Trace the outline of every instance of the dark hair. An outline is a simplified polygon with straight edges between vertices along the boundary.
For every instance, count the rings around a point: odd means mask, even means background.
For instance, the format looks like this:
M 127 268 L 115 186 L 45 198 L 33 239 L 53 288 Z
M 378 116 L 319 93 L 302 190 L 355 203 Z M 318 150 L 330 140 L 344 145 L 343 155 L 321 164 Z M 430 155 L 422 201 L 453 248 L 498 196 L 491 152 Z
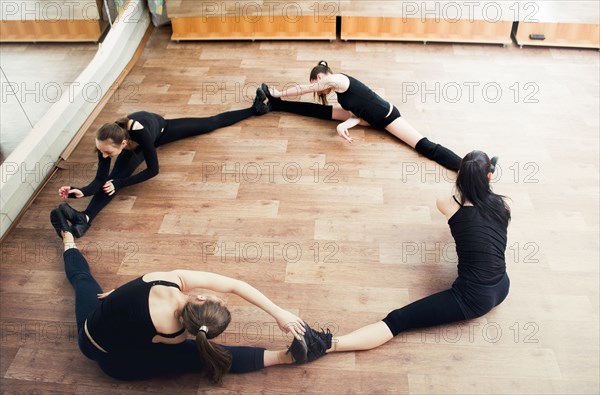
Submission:
M 128 144 L 128 148 L 132 148 L 129 145 L 130 138 L 129 134 L 127 130 L 127 125 L 129 121 L 129 118 L 123 117 L 112 123 L 107 123 L 101 126 L 98 130 L 96 134 L 96 139 L 100 141 L 105 141 L 110 139 L 115 146 L 119 146 L 123 141 L 123 140 L 127 140 Z
M 457 177 L 456 184 L 457 191 L 459 192 L 461 205 L 468 201 L 478 208 L 481 213 L 484 217 L 498 222 L 507 226 L 511 218 L 510 208 L 505 201 L 505 196 L 495 194 L 491 189 L 490 183 L 487 174 L 494 171 L 495 163 L 491 162 L 489 157 L 483 151 L 472 151 L 463 158 L 461 162 Z
M 321 73 L 328 74 L 332 74 L 332 70 L 329 67 L 326 61 L 322 60 L 318 62 L 317 66 L 313 67 L 310 73 L 309 81 L 317 80 L 317 75 Z M 325 93 L 317 94 L 315 91 L 315 97 L 318 97 L 323 105 L 327 105 L 328 101 Z
M 231 315 L 228 309 L 221 303 L 210 300 L 207 300 L 202 303 L 192 302 L 187 302 L 179 314 L 182 320 L 183 326 L 187 331 L 195 336 L 195 341 L 210 376 L 214 383 L 221 383 L 223 375 L 229 371 L 232 361 L 231 355 L 223 347 L 208 340 L 216 337 L 222 333 L 227 327 L 231 320 Z M 201 326 L 206 326 L 206 332 L 200 330 Z

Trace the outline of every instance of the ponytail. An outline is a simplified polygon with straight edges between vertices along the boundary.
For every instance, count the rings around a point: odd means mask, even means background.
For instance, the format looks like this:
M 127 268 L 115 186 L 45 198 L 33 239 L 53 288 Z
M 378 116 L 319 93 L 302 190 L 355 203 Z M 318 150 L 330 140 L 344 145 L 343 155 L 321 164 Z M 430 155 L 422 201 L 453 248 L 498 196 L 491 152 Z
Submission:
M 232 356 L 223 347 L 208 340 L 207 333 L 199 330 L 196 336 L 195 341 L 203 361 L 210 377 L 215 384 L 221 384 L 223 375 L 229 371 L 232 361 Z
M 495 170 L 496 163 L 491 161 L 487 155 L 481 151 L 472 151 L 463 158 L 460 165 L 456 182 L 456 188 L 459 193 L 461 205 L 468 201 L 478 208 L 483 217 L 500 223 L 507 226 L 511 218 L 511 214 L 510 209 L 505 200 L 505 196 L 499 195 L 492 191 L 487 175 Z
M 313 81 L 317 80 L 317 76 L 321 73 L 328 74 L 332 74 L 332 70 L 329 67 L 327 62 L 321 59 L 315 67 L 311 70 L 309 80 Z M 320 102 L 324 105 L 328 105 L 328 101 L 325 93 L 317 94 L 315 91 L 314 95 L 316 99 L 318 97 Z
M 124 130 L 127 131 L 128 127 L 128 124 L 130 120 L 128 117 L 123 117 L 116 120 L 115 123 Z
M 213 383 L 221 384 L 223 375 L 229 371 L 232 363 L 232 356 L 221 346 L 208 340 L 218 336 L 226 329 L 231 319 L 230 311 L 223 305 L 217 301 L 207 300 L 201 303 L 191 302 L 186 303 L 183 309 L 179 315 L 186 330 L 195 335 L 195 342 L 210 377 Z
M 114 146 L 119 147 L 124 140 L 128 141 L 127 142 L 127 148 L 131 149 L 130 142 L 130 138 L 127 128 L 127 126 L 130 118 L 123 117 L 112 123 L 107 123 L 101 126 L 98 130 L 96 134 L 96 139 L 100 141 L 105 141 L 110 140 Z

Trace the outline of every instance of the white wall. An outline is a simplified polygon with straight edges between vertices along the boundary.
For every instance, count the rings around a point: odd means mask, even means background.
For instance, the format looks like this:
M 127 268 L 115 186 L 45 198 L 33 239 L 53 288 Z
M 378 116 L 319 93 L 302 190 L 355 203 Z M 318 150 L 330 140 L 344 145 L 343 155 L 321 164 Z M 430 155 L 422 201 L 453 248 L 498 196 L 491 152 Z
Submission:
M 113 84 L 132 58 L 142 39 L 150 22 L 150 17 L 144 0 L 130 0 L 122 14 L 115 23 L 93 59 L 76 80 L 72 91 L 65 95 L 56 103 L 50 109 L 33 128 L 23 141 L 5 160 L 0 167 L 0 239 L 6 232 L 42 183 L 53 170 L 61 154 L 94 109 L 101 99 L 95 97 L 91 100 L 90 86 L 94 87 L 93 91 L 105 95 L 111 94 L 114 90 Z

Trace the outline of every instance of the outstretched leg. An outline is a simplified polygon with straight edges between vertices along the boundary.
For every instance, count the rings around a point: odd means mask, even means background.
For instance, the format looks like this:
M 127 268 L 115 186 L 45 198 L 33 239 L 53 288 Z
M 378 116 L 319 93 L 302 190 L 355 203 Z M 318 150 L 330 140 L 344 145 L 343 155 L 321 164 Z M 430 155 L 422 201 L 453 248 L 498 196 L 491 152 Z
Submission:
M 101 354 L 97 361 L 103 371 L 110 376 L 123 380 L 136 380 L 175 374 L 200 372 L 205 370 L 205 364 L 196 345 L 193 340 L 187 340 L 178 344 L 165 344 L 159 343 L 150 345 L 149 347 L 130 352 L 117 358 L 106 358 Z M 231 354 L 232 362 L 229 372 L 237 374 L 257 371 L 269 366 L 294 363 L 285 350 L 277 351 L 271 351 L 258 347 L 236 346 L 222 346 Z
M 430 141 L 419 132 L 403 118 L 399 117 L 387 126 L 386 130 L 413 148 L 419 153 L 443 166 L 449 170 L 458 171 L 460 166 L 461 158 L 450 150 L 439 144 L 434 143 Z
M 345 335 L 333 338 L 332 343 L 332 347 L 326 352 L 337 352 L 350 351 L 367 350 L 375 348 L 385 343 L 394 337 L 389 327 L 382 321 L 365 326 Z
M 332 338 L 332 347 L 326 352 L 335 352 L 367 350 L 377 347 L 387 342 L 400 333 L 407 330 L 433 326 L 465 320 L 464 314 L 460 308 L 452 290 L 447 290 L 426 297 L 389 313 L 382 321 L 368 325 L 346 335 Z
M 258 114 L 252 107 L 246 109 L 238 110 L 226 112 L 209 117 L 199 118 L 189 118 L 167 119 L 163 133 L 156 143 L 157 146 L 162 145 L 185 138 L 201 135 L 236 123 Z
M 78 332 L 80 332 L 85 321 L 88 317 L 99 304 L 98 294 L 102 293 L 102 289 L 91 274 L 89 265 L 81 253 L 76 247 L 73 236 L 70 232 L 63 232 L 64 255 L 64 268 L 66 276 L 73 287 L 75 292 L 75 310 Z
M 261 87 L 267 98 L 271 107 L 271 111 L 278 111 L 287 112 L 299 115 L 317 118 L 327 120 L 340 119 L 337 117 L 344 116 L 338 112 L 330 105 L 324 105 L 306 102 L 282 100 L 283 99 L 273 97 L 267 85 L 263 83 Z M 342 110 L 348 115 L 343 120 L 349 119 L 350 114 L 346 111 Z
M 399 117 L 387 126 L 386 130 L 396 137 L 401 140 L 414 149 L 417 144 L 424 136 L 419 132 L 410 124 L 403 117 Z
M 329 120 L 335 119 L 333 116 L 333 107 L 329 105 L 323 105 L 315 103 L 304 102 L 286 101 L 276 98 L 270 99 L 271 111 L 281 111 L 320 119 Z
M 442 145 L 429 141 L 425 136 L 416 144 L 415 149 L 417 152 L 434 161 L 446 168 L 453 171 L 458 172 L 460 167 L 461 159 L 457 154 Z

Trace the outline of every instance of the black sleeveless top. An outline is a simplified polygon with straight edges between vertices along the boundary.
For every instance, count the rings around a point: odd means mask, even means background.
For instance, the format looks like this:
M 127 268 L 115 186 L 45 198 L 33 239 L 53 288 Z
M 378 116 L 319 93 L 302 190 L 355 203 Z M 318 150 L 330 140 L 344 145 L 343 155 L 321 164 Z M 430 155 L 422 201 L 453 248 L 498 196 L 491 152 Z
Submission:
M 505 252 L 507 241 L 507 226 L 493 220 L 484 218 L 477 207 L 471 206 L 462 206 L 448 221 L 452 235 L 455 241 L 458 258 L 458 277 L 484 285 L 494 284 L 502 278 L 506 271 Z
M 149 294 L 152 287 L 158 285 L 175 287 L 179 289 L 178 285 L 171 282 L 160 280 L 146 283 L 140 277 L 119 287 L 106 298 L 101 300 L 100 305 L 96 308 L 87 321 L 88 330 L 92 338 L 106 351 L 112 352 L 145 347 L 152 344 L 152 340 L 155 335 L 171 338 L 177 337 L 185 332 L 184 328 L 174 334 L 162 334 L 157 332 L 151 320 L 149 308 Z
M 336 92 L 338 101 L 344 110 L 350 111 L 356 116 L 366 121 L 371 125 L 377 125 L 385 118 L 390 111 L 390 103 L 382 98 L 364 84 L 353 77 L 343 74 L 350 79 L 350 84 L 348 88 L 345 92 L 341 93 Z

